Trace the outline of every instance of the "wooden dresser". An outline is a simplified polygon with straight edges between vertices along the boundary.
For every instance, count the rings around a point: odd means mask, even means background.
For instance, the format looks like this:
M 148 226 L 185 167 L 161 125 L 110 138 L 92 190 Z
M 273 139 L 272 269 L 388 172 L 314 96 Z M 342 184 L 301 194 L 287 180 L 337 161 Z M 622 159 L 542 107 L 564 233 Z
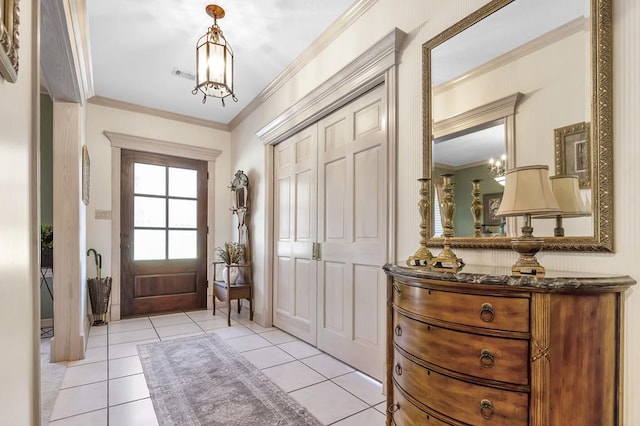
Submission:
M 384 270 L 388 274 L 387 363 L 387 425 L 480 425 L 599 426 L 618 425 L 621 421 L 621 356 L 624 291 L 636 282 L 627 276 L 548 272 L 544 278 L 510 276 L 510 269 L 468 266 L 460 273 L 431 272 L 421 268 L 385 265 Z

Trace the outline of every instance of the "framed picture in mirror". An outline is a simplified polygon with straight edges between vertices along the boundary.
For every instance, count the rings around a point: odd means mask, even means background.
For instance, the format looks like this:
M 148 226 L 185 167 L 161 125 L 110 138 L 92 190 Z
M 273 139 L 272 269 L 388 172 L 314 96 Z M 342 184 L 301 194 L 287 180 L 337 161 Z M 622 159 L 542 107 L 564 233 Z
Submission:
M 503 193 L 493 193 L 491 194 L 483 194 L 483 225 L 488 226 L 501 226 L 501 218 L 496 215 L 501 203 L 502 199 Z
M 591 189 L 591 165 L 590 142 L 590 123 L 582 122 L 558 128 L 554 130 L 555 150 L 555 169 L 556 175 L 578 175 L 579 185 L 581 189 Z

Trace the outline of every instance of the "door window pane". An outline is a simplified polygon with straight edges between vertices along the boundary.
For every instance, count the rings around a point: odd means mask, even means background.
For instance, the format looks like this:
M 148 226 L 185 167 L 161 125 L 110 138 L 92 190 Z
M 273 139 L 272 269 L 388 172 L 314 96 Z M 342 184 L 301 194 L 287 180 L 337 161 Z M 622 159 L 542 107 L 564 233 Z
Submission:
M 197 170 L 177 168 L 169 167 L 169 196 L 193 198 L 197 198 Z
M 197 228 L 197 200 L 183 200 L 169 199 L 169 228 Z
M 192 259 L 197 257 L 197 230 L 189 231 L 177 230 L 173 230 L 169 232 L 169 259 Z
M 141 196 L 134 196 L 134 227 L 166 227 L 166 199 L 162 198 L 147 197 Z
M 144 230 L 136 229 L 134 232 L 134 260 L 150 260 L 165 259 L 165 254 L 166 234 L 164 230 Z
M 138 194 L 159 195 L 166 195 L 166 167 L 162 166 L 138 163 L 134 163 L 134 193 Z

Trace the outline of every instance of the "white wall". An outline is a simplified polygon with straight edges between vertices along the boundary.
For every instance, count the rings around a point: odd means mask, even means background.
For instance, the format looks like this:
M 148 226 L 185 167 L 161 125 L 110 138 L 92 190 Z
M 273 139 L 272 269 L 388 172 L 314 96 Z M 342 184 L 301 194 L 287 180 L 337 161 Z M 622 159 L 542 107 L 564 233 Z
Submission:
M 95 220 L 95 210 L 111 210 L 111 143 L 102 132 L 107 131 L 187 145 L 222 150 L 215 163 L 215 176 L 210 176 L 209 185 L 214 185 L 215 193 L 215 222 L 209 225 L 213 238 L 214 244 L 206 249 L 212 259 L 214 248 L 231 239 L 231 220 L 229 212 L 230 197 L 228 187 L 233 177 L 229 167 L 230 157 L 230 133 L 225 131 L 162 118 L 156 116 L 97 105 L 89 103 L 87 109 L 87 144 L 91 160 L 91 194 L 90 203 L 87 209 L 87 248 L 95 248 L 102 256 L 102 277 L 112 276 L 111 245 L 120 243 L 111 239 L 111 220 Z M 95 263 L 92 261 L 87 263 L 87 276 L 92 277 L 96 275 Z M 119 298 L 112 294 L 112 303 L 119 303 Z M 120 214 L 112 211 L 112 215 Z
M 33 425 L 39 421 L 39 299 L 38 262 L 39 244 L 38 179 L 37 157 L 39 150 L 37 111 L 39 104 L 38 57 L 34 18 L 37 13 L 37 2 L 24 0 L 20 4 L 20 39 L 19 56 L 20 66 L 17 83 L 11 84 L 0 78 L 0 192 L 3 202 L 0 206 L 0 340 L 2 347 L 0 356 L 0 423 L 15 425 Z
M 431 0 L 405 0 L 400 7 L 397 1 L 381 0 L 312 62 L 232 131 L 232 169 L 241 168 L 249 174 L 253 184 L 252 201 L 253 209 L 252 226 L 257 300 L 256 309 L 262 312 L 267 301 L 260 299 L 264 293 L 265 264 L 260 264 L 265 252 L 264 241 L 266 229 L 264 205 L 265 187 L 265 150 L 255 132 L 390 31 L 396 26 L 407 33 L 398 69 L 398 159 L 397 188 L 398 200 L 396 226 L 397 262 L 403 262 L 418 246 L 419 219 L 416 208 L 418 186 L 416 179 L 422 175 L 422 152 L 421 45 L 432 37 L 485 3 L 480 0 L 461 0 L 454 2 Z M 575 271 L 624 273 L 640 280 L 640 266 L 637 262 L 635 244 L 640 238 L 640 227 L 637 220 L 640 198 L 633 195 L 640 180 L 640 145 L 636 144 L 637 132 L 637 118 L 640 114 L 640 33 L 637 23 L 640 19 L 640 7 L 636 0 L 616 0 L 614 45 L 615 119 L 615 225 L 616 254 L 545 252 L 539 258 L 547 268 Z M 640 290 L 633 289 L 627 292 L 624 402 L 625 424 L 640 424 L 640 353 L 640 340 L 631 338 L 640 332 Z M 512 265 L 516 254 L 507 250 L 456 250 L 468 264 L 483 263 Z

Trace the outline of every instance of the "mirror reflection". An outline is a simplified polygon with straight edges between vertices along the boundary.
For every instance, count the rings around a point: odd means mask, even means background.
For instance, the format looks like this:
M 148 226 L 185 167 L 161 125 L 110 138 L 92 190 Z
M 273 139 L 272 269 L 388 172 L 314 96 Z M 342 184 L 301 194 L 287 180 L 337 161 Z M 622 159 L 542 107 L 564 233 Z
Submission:
M 521 226 L 520 219 L 501 220 L 492 214 L 497 209 L 503 188 L 498 181 L 500 173 L 496 160 L 508 168 L 537 164 L 549 165 L 550 174 L 582 174 L 579 196 L 591 213 L 592 184 L 583 185 L 585 172 L 586 156 L 592 149 L 588 131 L 579 136 L 570 136 L 577 141 L 562 140 L 563 169 L 558 162 L 557 130 L 590 124 L 591 116 L 591 59 L 590 0 L 516 0 L 501 8 L 468 28 L 437 40 L 429 51 L 430 122 L 432 138 L 430 167 L 434 185 L 431 235 L 438 237 L 442 231 L 438 203 L 438 182 L 441 174 L 454 174 L 456 211 L 454 221 L 456 237 L 514 237 Z M 565 236 L 595 237 L 593 214 L 565 217 L 563 223 Z M 554 236 L 555 220 L 533 219 L 537 236 Z M 483 205 L 481 218 L 473 217 L 474 182 L 479 179 L 479 198 Z

